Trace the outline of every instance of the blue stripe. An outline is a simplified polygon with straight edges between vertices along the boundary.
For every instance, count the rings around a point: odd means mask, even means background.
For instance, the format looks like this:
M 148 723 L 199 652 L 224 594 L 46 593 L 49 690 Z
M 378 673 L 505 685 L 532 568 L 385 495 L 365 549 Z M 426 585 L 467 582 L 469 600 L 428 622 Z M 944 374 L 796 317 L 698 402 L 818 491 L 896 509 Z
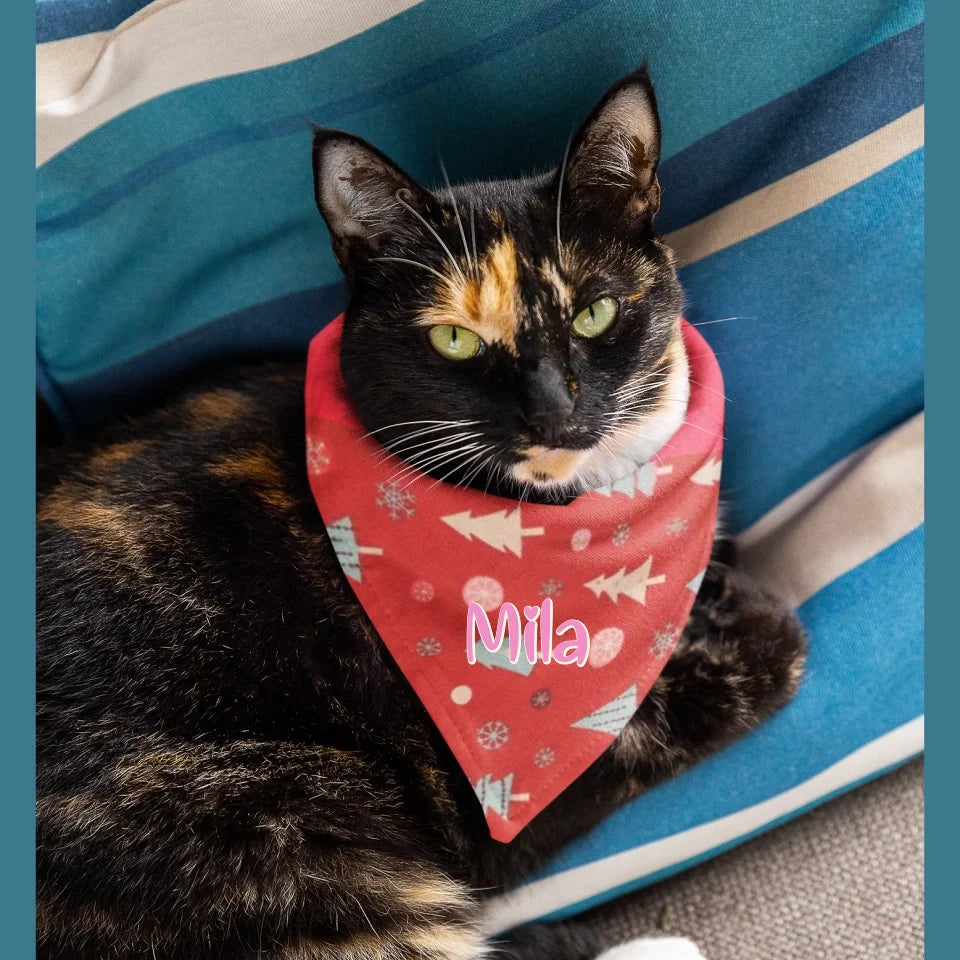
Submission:
M 407 73 L 367 89 L 318 104 L 304 106 L 300 111 L 270 120 L 233 126 L 196 138 L 155 156 L 94 193 L 69 210 L 41 219 L 36 227 L 39 241 L 58 231 L 77 227 L 106 209 L 172 170 L 201 158 L 240 144 L 288 136 L 306 129 L 310 121 L 333 126 L 352 116 L 401 98 L 445 78 L 462 73 L 479 64 L 486 63 L 596 7 L 605 5 L 609 0 L 559 0 L 528 15 L 504 28 L 458 48 Z M 414 8 L 396 19 L 421 15 L 424 11 Z M 670 103 L 664 103 L 665 122 L 670 122 Z M 338 46 L 352 45 L 363 38 L 353 38 Z M 776 13 L 777 3 L 769 2 L 771 15 Z M 232 77 L 212 83 L 228 84 Z M 331 51 L 322 51 L 317 57 L 324 58 Z M 622 70 L 630 69 L 634 64 L 626 63 Z M 714 27 L 722 32 L 723 26 L 719 24 Z M 178 92 L 166 96 L 177 98 Z M 235 83 L 246 84 L 246 78 Z
M 842 795 L 898 769 L 920 754 L 888 766 L 829 793 L 758 828 L 708 850 L 698 855 L 676 863 L 657 871 L 616 886 L 601 893 L 536 918 L 543 921 L 558 921 L 588 911 L 594 907 L 659 882 L 718 856 L 803 815 Z
M 923 103 L 923 24 L 919 25 L 880 43 L 806 85 L 742 117 L 665 161 L 661 168 L 664 203 L 657 227 L 667 233 L 697 220 L 856 141 Z
M 273 120 L 226 129 L 181 145 L 158 156 L 87 199 L 69 211 L 37 223 L 38 243 L 62 230 L 75 228 L 170 171 L 205 156 L 221 152 L 239 144 L 279 138 L 309 129 L 310 121 L 323 125 L 333 125 L 351 116 L 398 99 L 439 80 L 508 52 L 518 45 L 546 33 L 605 0 L 560 0 L 506 28 L 458 49 L 400 77 L 392 79 L 371 88 Z
M 736 319 L 699 327 L 717 353 L 725 378 L 727 436 L 733 439 L 725 447 L 723 485 L 734 529 L 742 529 L 838 460 L 923 408 L 923 150 L 919 151 L 803 214 L 684 269 L 681 275 L 689 305 L 687 316 L 694 324 L 732 317 Z
M 812 640 L 804 682 L 794 701 L 747 736 L 683 774 L 622 807 L 591 832 L 575 841 L 532 879 L 575 868 L 737 812 L 793 788 L 886 733 L 923 714 L 923 529 L 919 528 L 819 592 L 798 610 Z
M 152 0 L 38 0 L 36 11 L 36 43 L 42 43 L 88 33 L 110 30 L 141 9 L 149 4 Z
M 64 402 L 72 412 L 71 422 L 79 429 L 88 430 L 101 426 L 119 412 L 137 403 L 170 393 L 171 383 L 181 378 L 189 379 L 203 366 L 276 356 L 303 357 L 310 338 L 345 308 L 347 295 L 345 284 L 340 283 L 292 294 L 230 314 L 94 376 L 64 386 L 57 415 L 62 415 Z

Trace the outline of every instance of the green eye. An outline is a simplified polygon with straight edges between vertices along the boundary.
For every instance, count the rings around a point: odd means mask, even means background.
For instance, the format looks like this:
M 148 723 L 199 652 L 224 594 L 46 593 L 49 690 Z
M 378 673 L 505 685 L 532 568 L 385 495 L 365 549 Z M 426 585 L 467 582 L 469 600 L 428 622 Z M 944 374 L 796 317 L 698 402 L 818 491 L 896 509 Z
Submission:
M 611 297 L 603 297 L 578 314 L 572 322 L 572 329 L 578 336 L 586 338 L 594 338 L 608 330 L 616 317 L 617 311 L 617 302 Z
M 430 328 L 428 336 L 432 346 L 439 354 L 449 359 L 459 361 L 473 358 L 481 354 L 485 349 L 485 345 L 481 338 L 471 331 L 455 325 L 437 325 Z

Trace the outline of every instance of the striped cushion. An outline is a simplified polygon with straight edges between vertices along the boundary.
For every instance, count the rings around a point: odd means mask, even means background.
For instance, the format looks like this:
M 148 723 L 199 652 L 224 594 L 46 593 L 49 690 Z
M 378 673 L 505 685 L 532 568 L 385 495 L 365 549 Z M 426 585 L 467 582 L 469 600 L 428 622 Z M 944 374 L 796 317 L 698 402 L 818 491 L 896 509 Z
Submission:
M 567 851 L 548 871 L 498 906 L 498 923 L 578 907 L 704 856 L 916 752 L 921 744 L 920 472 L 922 388 L 923 10 L 920 0 L 762 0 L 704 5 L 697 0 L 526 0 L 478 5 L 469 0 L 331 0 L 319 5 L 279 0 L 37 0 L 38 374 L 41 391 L 66 425 L 88 426 L 209 358 L 303 350 L 311 335 L 343 307 L 345 292 L 311 195 L 310 122 L 343 127 L 370 139 L 423 181 L 438 182 L 437 151 L 455 178 L 514 175 L 556 163 L 571 128 L 612 80 L 647 58 L 658 89 L 665 131 L 660 226 L 682 257 L 689 318 L 711 342 L 724 368 L 728 394 L 725 486 L 750 564 L 796 602 L 814 640 L 808 679 L 796 703 L 742 742 L 624 809 Z

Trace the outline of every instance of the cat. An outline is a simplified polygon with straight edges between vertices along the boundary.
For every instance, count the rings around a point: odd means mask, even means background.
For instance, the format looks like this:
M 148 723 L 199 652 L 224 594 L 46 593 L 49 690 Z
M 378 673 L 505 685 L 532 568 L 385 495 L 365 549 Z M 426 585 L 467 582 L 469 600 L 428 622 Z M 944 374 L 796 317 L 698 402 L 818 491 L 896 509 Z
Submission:
M 735 567 L 731 541 L 720 536 L 686 628 L 664 671 L 612 747 L 508 845 L 491 839 L 470 785 L 363 613 L 339 567 L 306 481 L 302 363 L 267 362 L 231 369 L 107 430 L 86 449 L 67 450 L 39 476 L 37 660 L 38 945 L 42 958 L 294 960 L 464 960 L 488 956 L 589 960 L 609 946 L 587 924 L 529 925 L 493 941 L 484 933 L 483 898 L 518 879 L 624 802 L 742 734 L 791 698 L 801 678 L 807 641 L 793 613 Z M 660 120 L 650 80 L 643 69 L 617 82 L 591 113 L 552 174 L 427 191 L 364 140 L 319 128 L 312 143 L 316 200 L 351 290 L 340 363 L 352 404 L 366 428 L 414 465 L 431 444 L 412 450 L 409 421 L 474 421 L 485 463 L 445 454 L 422 466 L 433 477 L 535 502 L 563 503 L 646 462 L 682 423 L 689 384 L 678 324 L 683 299 L 672 254 L 652 231 L 659 200 Z M 616 947 L 608 957 L 698 957 L 688 941 L 663 940 Z M 480 297 L 458 282 L 467 269 L 482 277 Z

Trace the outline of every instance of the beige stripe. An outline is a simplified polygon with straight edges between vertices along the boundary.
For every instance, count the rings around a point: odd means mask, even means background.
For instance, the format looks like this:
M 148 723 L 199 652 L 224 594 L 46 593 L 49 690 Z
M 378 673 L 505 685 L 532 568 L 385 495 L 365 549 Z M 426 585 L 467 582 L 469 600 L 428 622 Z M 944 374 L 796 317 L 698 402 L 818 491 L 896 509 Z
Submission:
M 285 0 L 155 0 L 112 30 L 37 45 L 37 82 L 37 166 L 119 114 L 160 95 L 196 83 L 288 62 L 334 45 L 415 6 L 423 0 L 325 0 L 321 2 L 292 2 Z
M 923 484 L 924 417 L 921 412 L 893 431 L 844 460 L 797 491 L 740 536 L 741 565 L 770 590 L 796 607 L 838 577 L 852 570 L 919 526 L 924 519 Z
M 682 264 L 693 263 L 785 221 L 819 204 L 870 177 L 923 146 L 924 140 L 924 109 L 922 105 L 856 142 L 719 210 L 696 222 L 664 236 L 663 240 L 673 248 Z

